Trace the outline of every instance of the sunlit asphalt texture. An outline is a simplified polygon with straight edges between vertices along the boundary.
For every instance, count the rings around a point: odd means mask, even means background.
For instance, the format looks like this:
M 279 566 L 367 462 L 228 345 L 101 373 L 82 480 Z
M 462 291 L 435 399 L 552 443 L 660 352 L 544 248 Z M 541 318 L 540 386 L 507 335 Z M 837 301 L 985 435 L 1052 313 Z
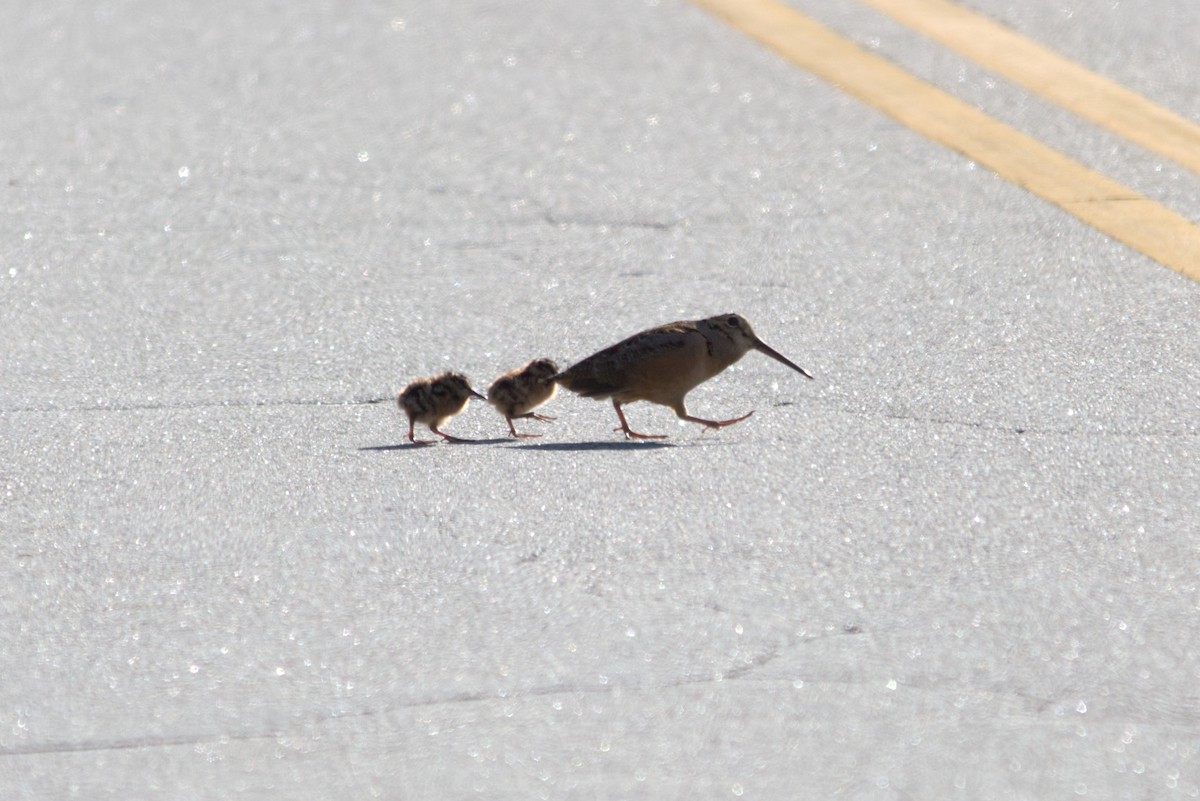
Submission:
M 1200 284 L 802 68 L 702 6 L 680 0 L 340 3 L 45 2 L 0 13 L 0 248 L 0 799 L 169 799 L 1165 799 L 1199 794 Z M 559 393 L 534 439 L 515 441 L 496 411 L 476 400 L 446 428 L 480 443 L 410 448 L 394 393 L 410 379 L 454 368 L 479 386 L 537 356 L 567 365 L 652 324 L 737 311 L 814 382 L 755 352 L 687 396 L 696 416 L 750 419 L 713 433 L 644 402 L 625 407 L 634 429 L 671 434 L 664 442 L 625 442 L 610 405 Z M 796 0 L 790 7 L 993 118 L 1193 222 L 1200 220 L 1200 177 L 853 0 Z M 970 7 L 1194 123 L 1200 120 L 1195 0 L 1113 3 L 970 0 Z

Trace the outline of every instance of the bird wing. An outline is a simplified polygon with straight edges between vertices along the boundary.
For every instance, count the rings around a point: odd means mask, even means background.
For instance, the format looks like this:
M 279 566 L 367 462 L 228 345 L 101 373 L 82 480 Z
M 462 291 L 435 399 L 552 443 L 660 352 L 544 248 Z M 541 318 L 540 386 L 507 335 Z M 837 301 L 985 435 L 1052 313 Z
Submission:
M 643 396 L 640 385 L 661 369 L 670 368 L 678 358 L 680 352 L 694 346 L 697 335 L 693 326 L 688 323 L 673 323 L 644 331 L 592 355 L 555 377 L 560 384 L 585 397 L 601 399 L 612 396 L 630 395 Z
M 572 368 L 556 376 L 556 380 L 568 389 L 584 397 L 602 399 L 618 393 L 624 389 L 621 385 L 610 380 L 605 380 L 605 377 L 590 369 L 586 370 Z M 574 367 L 581 367 L 582 363 Z
M 510 414 L 512 407 L 519 401 L 519 392 L 516 379 L 511 375 L 506 374 L 495 380 L 489 387 L 487 391 L 488 402 L 504 414 Z

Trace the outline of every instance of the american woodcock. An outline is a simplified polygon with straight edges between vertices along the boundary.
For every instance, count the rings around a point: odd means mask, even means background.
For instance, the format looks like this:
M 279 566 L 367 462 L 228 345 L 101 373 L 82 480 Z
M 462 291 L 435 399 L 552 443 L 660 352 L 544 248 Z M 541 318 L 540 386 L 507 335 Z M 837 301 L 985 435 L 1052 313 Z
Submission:
M 534 413 L 533 410 L 551 399 L 557 391 L 557 385 L 553 379 L 558 371 L 557 365 L 549 359 L 538 359 L 529 362 L 522 367 L 503 374 L 490 385 L 487 392 L 488 402 L 504 415 L 511 433 L 516 438 L 537 437 L 541 434 L 518 433 L 513 424 L 514 419 L 532 418 L 542 421 L 551 421 L 553 417 Z
M 407 414 L 409 422 L 409 440 L 415 444 L 432 444 L 436 440 L 419 440 L 415 438 L 414 427 L 417 422 L 427 425 L 431 431 L 447 441 L 468 441 L 442 432 L 439 428 L 450 418 L 463 410 L 472 396 L 481 399 L 486 399 L 470 387 L 466 377 L 456 372 L 445 372 L 433 377 L 414 380 L 399 393 L 397 400 L 399 407 Z
M 728 313 L 700 320 L 674 322 L 646 330 L 588 357 L 553 378 L 559 383 L 582 396 L 603 400 L 610 398 L 621 424 L 617 429 L 633 439 L 660 439 L 666 436 L 642 434 L 630 429 L 622 409 L 623 404 L 644 400 L 670 407 L 679 418 L 717 429 L 745 420 L 753 411 L 739 417 L 716 421 L 689 415 L 683 399 L 696 386 L 720 373 L 750 350 L 757 350 L 812 379 L 811 375 L 760 340 L 744 316 Z

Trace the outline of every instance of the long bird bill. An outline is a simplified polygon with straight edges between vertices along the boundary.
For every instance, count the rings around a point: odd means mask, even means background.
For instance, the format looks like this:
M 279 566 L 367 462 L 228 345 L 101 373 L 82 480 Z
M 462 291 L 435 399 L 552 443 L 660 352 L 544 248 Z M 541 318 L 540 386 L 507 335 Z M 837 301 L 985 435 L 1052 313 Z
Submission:
M 813 376 L 756 337 L 753 340 L 755 349 L 793 369 L 809 379 L 813 379 Z

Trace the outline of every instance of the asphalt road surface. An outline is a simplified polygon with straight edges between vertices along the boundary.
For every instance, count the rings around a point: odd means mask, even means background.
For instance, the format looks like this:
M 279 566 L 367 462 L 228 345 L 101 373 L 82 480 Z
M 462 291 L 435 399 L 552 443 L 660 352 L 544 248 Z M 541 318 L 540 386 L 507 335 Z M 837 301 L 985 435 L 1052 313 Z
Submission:
M 681 0 L 339 3 L 44 2 L 0 11 L 0 232 L 0 799 L 931 799 L 1196 798 L 1200 779 L 1200 285 L 808 73 L 707 11 Z M 412 378 L 456 368 L 479 385 L 535 356 L 567 365 L 646 326 L 733 311 L 745 314 L 765 341 L 815 375 L 814 382 L 754 353 L 688 396 L 694 415 L 750 419 L 713 433 L 647 403 L 626 407 L 633 428 L 671 435 L 661 442 L 625 442 L 610 405 L 562 393 L 524 427 L 545 436 L 516 442 L 496 411 L 476 401 L 445 427 L 478 443 L 409 448 L 394 393 Z M 853 0 L 794 2 L 792 6 L 945 90 L 1194 221 L 1200 220 L 1200 175 L 1095 126 Z M 1200 123 L 1195 0 L 1118 3 L 971 0 L 971 6 L 1184 117 Z

